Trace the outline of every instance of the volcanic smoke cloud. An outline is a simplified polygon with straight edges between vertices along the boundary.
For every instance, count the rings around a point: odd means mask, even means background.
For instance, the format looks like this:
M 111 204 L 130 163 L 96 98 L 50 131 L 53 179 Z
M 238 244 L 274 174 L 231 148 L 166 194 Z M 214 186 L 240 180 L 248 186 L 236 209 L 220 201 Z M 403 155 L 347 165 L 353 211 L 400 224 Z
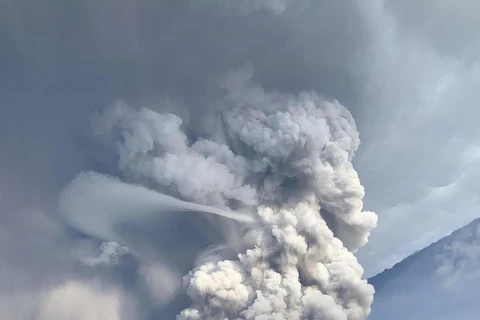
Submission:
M 210 133 L 190 138 L 187 124 L 174 113 L 160 113 L 147 108 L 135 109 L 121 102 L 105 110 L 95 121 L 99 134 L 116 145 L 119 156 L 119 168 L 134 186 L 90 173 L 79 177 L 63 192 L 63 209 L 72 226 L 90 230 L 74 200 L 77 194 L 84 195 L 80 202 L 101 203 L 99 208 L 89 207 L 89 212 L 106 211 L 104 225 L 113 224 L 125 218 L 126 212 L 133 210 L 131 220 L 142 219 L 141 211 L 162 211 L 162 194 L 139 186 L 139 184 L 183 200 L 206 206 L 198 210 L 208 212 L 212 206 L 223 212 L 253 212 L 255 223 L 238 223 L 239 230 L 243 230 L 240 250 L 234 259 L 205 253 L 191 272 L 184 277 L 183 283 L 192 304 L 178 315 L 178 320 L 253 319 L 283 319 L 361 320 L 369 315 L 374 289 L 362 278 L 363 270 L 352 253 L 366 243 L 370 230 L 377 224 L 375 213 L 362 211 L 364 191 L 351 161 L 360 141 L 354 120 L 348 110 L 336 101 L 326 101 L 313 92 L 303 92 L 296 96 L 274 92 L 266 92 L 251 80 L 253 68 L 246 68 L 230 74 L 219 82 L 226 93 L 223 98 L 211 101 L 207 115 L 215 114 L 214 119 L 200 119 L 209 123 Z M 103 201 L 89 201 L 97 193 L 88 191 L 90 184 L 100 190 L 99 180 L 109 185 L 102 189 L 113 190 L 102 194 L 111 197 Z M 112 237 L 107 229 L 90 231 L 102 238 Z M 115 205 L 119 190 L 126 190 L 120 201 L 121 210 Z M 165 198 L 182 207 L 187 202 Z

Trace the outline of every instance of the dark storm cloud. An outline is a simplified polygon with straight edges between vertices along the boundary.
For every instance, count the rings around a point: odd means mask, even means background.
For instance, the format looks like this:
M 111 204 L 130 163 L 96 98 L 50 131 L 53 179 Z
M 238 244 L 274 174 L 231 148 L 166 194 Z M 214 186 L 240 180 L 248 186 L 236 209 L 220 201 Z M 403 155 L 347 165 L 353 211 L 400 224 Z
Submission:
M 176 99 L 181 108 L 172 107 L 176 113 L 185 114 L 185 108 L 193 118 L 217 92 L 218 77 L 246 63 L 255 66 L 254 78 L 267 90 L 272 89 L 295 93 L 313 89 L 324 96 L 338 99 L 345 104 L 355 101 L 356 92 L 355 83 L 362 70 L 357 63 L 369 36 L 358 11 L 347 1 L 327 1 L 292 3 L 279 16 L 273 1 L 260 8 L 250 7 L 248 15 L 242 8 L 206 4 L 199 6 L 190 1 L 97 1 L 89 0 L 73 2 L 41 1 L 37 2 L 1 0 L 0 5 L 0 64 L 2 71 L 0 78 L 0 136 L 1 156 L 0 209 L 3 223 L 1 233 L 5 240 L 0 247 L 4 257 L 2 277 L 12 279 L 1 284 L 0 291 L 6 292 L 9 283 L 22 280 L 27 288 L 50 287 L 67 279 L 74 279 L 78 277 L 71 248 L 77 236 L 63 226 L 54 206 L 58 190 L 80 170 L 93 169 L 115 174 L 115 156 L 97 144 L 91 132 L 90 118 L 95 111 L 119 99 L 138 105 L 155 106 L 166 97 Z M 198 131 L 206 130 L 200 122 L 192 129 Z
M 283 91 L 294 91 L 316 89 L 323 93 L 340 98 L 351 95 L 343 92 L 353 91 L 355 63 L 360 49 L 368 43 L 368 36 L 358 11 L 348 1 L 319 1 L 309 6 L 292 4 L 281 16 L 259 11 L 246 16 L 234 10 L 217 10 L 211 6 L 192 6 L 192 1 L 85 1 L 59 4 L 52 1 L 40 2 L 36 8 L 25 3 L 4 0 L 2 4 L 4 16 L 4 37 L 10 59 L 17 62 L 9 69 L 24 70 L 23 75 L 41 81 L 44 85 L 75 84 L 76 90 L 80 88 L 131 98 L 138 98 L 148 94 L 166 93 L 194 99 L 204 94 L 205 88 L 213 78 L 249 61 L 256 67 L 256 76 L 268 85 Z
M 406 33 L 415 33 L 433 46 L 438 51 L 448 56 L 465 59 L 465 63 L 471 63 L 480 56 L 480 44 L 478 40 L 478 33 L 479 23 L 478 16 L 480 13 L 480 2 L 473 0 L 464 0 L 454 1 L 442 0 L 438 1 L 426 0 L 415 1 L 411 0 L 401 1 L 394 1 L 390 0 L 385 2 L 387 11 L 399 20 L 401 32 Z

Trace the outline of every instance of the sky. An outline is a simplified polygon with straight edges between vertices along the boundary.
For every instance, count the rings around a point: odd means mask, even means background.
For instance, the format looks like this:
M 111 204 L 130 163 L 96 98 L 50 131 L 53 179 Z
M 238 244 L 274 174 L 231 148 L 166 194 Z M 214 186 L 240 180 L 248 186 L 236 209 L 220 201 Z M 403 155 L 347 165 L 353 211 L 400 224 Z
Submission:
M 378 214 L 378 226 L 372 230 L 368 243 L 355 253 L 365 271 L 364 278 L 372 277 L 477 218 L 478 193 L 476 189 L 480 141 L 476 134 L 480 77 L 480 42 L 476 34 L 480 4 L 476 1 L 399 1 L 388 0 L 356 1 L 268 0 L 216 1 L 86 0 L 74 2 L 0 0 L 0 239 L 1 266 L 0 281 L 0 314 L 23 319 L 63 319 L 59 299 L 94 301 L 89 314 L 78 313 L 78 319 L 93 319 L 104 311 L 112 319 L 161 317 L 170 320 L 184 308 L 184 298 L 171 299 L 184 293 L 179 279 L 192 268 L 192 262 L 203 248 L 223 241 L 234 248 L 242 232 L 228 222 L 176 214 L 167 225 L 157 221 L 154 230 L 141 226 L 146 239 L 101 239 L 106 233 L 89 234 L 68 222 L 57 204 L 60 193 L 81 171 L 96 171 L 148 186 L 140 164 L 128 160 L 131 145 L 125 142 L 122 149 L 112 135 L 112 120 L 124 132 L 136 132 L 136 123 L 150 119 L 151 114 L 130 111 L 143 107 L 158 113 L 171 112 L 178 117 L 159 119 L 165 124 L 182 120 L 183 133 L 171 126 L 156 143 L 165 143 L 165 148 L 184 144 L 191 150 L 190 140 L 215 135 L 218 129 L 214 120 L 215 109 L 224 105 L 261 104 L 266 115 L 274 111 L 276 104 L 303 103 L 310 101 L 327 109 L 321 99 L 336 100 L 349 111 L 357 123 L 349 133 L 354 141 L 358 129 L 361 144 L 354 153 L 353 165 L 365 190 L 364 208 Z M 233 201 L 254 206 L 256 199 L 238 178 L 251 179 L 236 157 L 234 176 L 227 175 L 220 185 L 207 174 L 193 181 L 197 172 L 174 171 L 174 175 L 153 176 L 158 191 L 206 205 L 234 209 Z M 227 129 L 246 144 L 251 143 L 256 152 L 282 153 L 256 144 L 227 117 Z M 349 236 L 330 226 L 353 252 Z M 194 193 L 197 182 L 212 193 Z M 211 152 L 208 146 L 192 147 L 196 153 Z M 108 240 L 133 243 L 134 250 Z M 313 130 L 310 137 L 324 139 Z M 99 219 L 91 210 L 93 224 Z M 169 162 L 161 162 L 167 172 Z M 214 175 L 223 171 L 218 165 Z

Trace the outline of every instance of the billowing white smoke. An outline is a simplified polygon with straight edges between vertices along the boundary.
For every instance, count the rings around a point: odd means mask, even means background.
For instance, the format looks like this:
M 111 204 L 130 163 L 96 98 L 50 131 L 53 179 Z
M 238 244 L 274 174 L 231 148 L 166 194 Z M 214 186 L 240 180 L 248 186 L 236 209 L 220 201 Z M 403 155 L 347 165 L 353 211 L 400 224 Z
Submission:
M 336 101 L 325 101 L 313 92 L 304 92 L 296 96 L 274 92 L 270 94 L 251 82 L 252 69 L 230 74 L 221 83 L 228 92 L 225 97 L 211 104 L 218 117 L 209 129 L 210 135 L 191 139 L 183 130 L 181 118 L 171 113 L 158 113 L 149 109 L 137 110 L 120 103 L 108 109 L 98 118 L 99 132 L 117 143 L 120 168 L 130 179 L 192 202 L 213 206 L 225 210 L 248 208 L 255 212 L 256 221 L 243 236 L 241 249 L 236 259 L 230 260 L 218 253 L 214 255 L 207 254 L 198 259 L 199 263 L 184 279 L 184 286 L 192 301 L 191 306 L 180 313 L 177 319 L 289 319 L 356 320 L 365 319 L 369 313 L 374 290 L 362 277 L 363 270 L 352 253 L 366 243 L 370 230 L 376 225 L 377 217 L 373 212 L 362 212 L 364 191 L 350 161 L 360 143 L 354 120 L 348 110 Z
M 185 277 L 184 283 L 188 293 L 193 300 L 193 305 L 180 314 L 179 319 L 365 319 L 369 312 L 373 296 L 373 288 L 361 279 L 363 271 L 353 254 L 343 247 L 342 242 L 336 238 L 318 213 L 319 209 L 313 196 L 298 203 L 282 207 L 261 207 L 258 212 L 262 222 L 262 226 L 248 235 L 252 238 L 252 248 L 239 255 L 238 261 L 220 261 L 216 263 L 206 263 L 198 267 Z

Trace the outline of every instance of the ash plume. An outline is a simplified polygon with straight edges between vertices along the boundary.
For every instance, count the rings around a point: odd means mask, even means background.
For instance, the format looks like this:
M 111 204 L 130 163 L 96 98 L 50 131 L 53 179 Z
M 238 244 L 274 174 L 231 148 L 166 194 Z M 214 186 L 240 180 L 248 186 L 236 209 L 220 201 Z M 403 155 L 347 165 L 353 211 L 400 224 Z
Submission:
M 363 272 L 353 253 L 366 243 L 371 229 L 376 225 L 377 217 L 373 212 L 362 211 L 364 191 L 351 161 L 360 142 L 354 119 L 348 110 L 337 101 L 324 100 L 314 92 L 303 92 L 297 95 L 266 91 L 251 80 L 254 68 L 243 68 L 221 79 L 220 86 L 225 92 L 224 98 L 211 100 L 207 114 L 217 114 L 213 119 L 204 119 L 209 125 L 209 134 L 192 137 L 188 132 L 188 126 L 178 115 L 145 108 L 136 109 L 122 102 L 112 106 L 96 117 L 96 129 L 99 134 L 117 148 L 120 169 L 129 180 L 188 201 L 230 212 L 236 210 L 254 212 L 255 223 L 248 225 L 235 248 L 236 255 L 223 255 L 223 251 L 210 248 L 196 258 L 197 264 L 183 279 L 183 284 L 192 304 L 179 313 L 178 320 L 207 319 L 336 319 L 354 320 L 367 319 L 375 290 L 362 278 Z M 122 207 L 157 209 L 154 191 L 128 185 L 134 192 L 127 192 L 129 199 L 120 201 Z M 89 224 L 84 224 L 80 212 L 70 211 L 69 218 L 88 232 Z M 109 204 L 116 201 L 111 197 L 99 211 L 127 212 Z M 85 183 L 83 203 L 97 193 L 88 194 L 89 183 Z M 100 195 L 113 194 L 112 186 Z M 147 193 L 152 194 L 152 205 L 148 204 Z M 145 219 L 133 214 L 128 219 Z M 96 230 L 106 236 L 109 232 Z

